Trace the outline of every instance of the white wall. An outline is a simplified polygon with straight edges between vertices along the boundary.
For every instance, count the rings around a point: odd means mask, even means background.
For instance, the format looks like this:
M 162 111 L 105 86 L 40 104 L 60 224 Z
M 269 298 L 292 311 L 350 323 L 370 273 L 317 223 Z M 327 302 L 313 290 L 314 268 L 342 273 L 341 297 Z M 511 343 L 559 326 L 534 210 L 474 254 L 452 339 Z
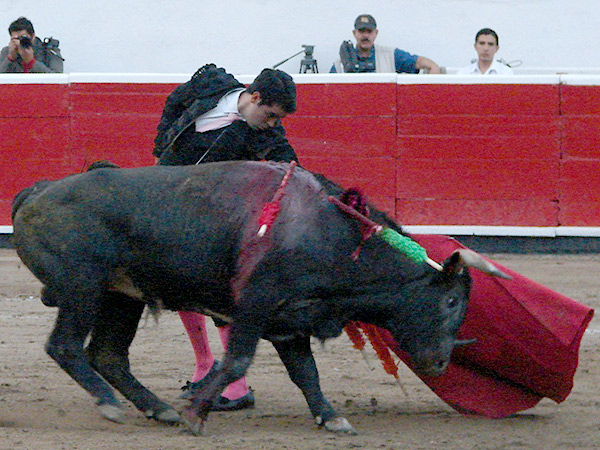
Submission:
M 57 0 L 47 1 L 0 0 L 1 24 L 6 31 L 11 21 L 24 14 L 34 23 L 38 37 L 53 36 L 60 40 L 65 62 L 65 72 L 192 73 L 205 62 L 213 62 L 237 74 L 254 74 L 301 50 L 301 44 L 315 45 L 315 56 L 321 72 L 327 72 L 338 51 L 341 41 L 352 38 L 353 21 L 358 14 L 370 13 L 377 19 L 379 31 L 377 43 L 393 46 L 432 58 L 441 65 L 451 68 L 466 65 L 475 55 L 472 45 L 475 33 L 482 27 L 491 27 L 500 35 L 500 50 L 497 56 L 509 61 L 523 60 L 516 73 L 548 69 L 575 68 L 584 71 L 593 71 L 600 66 L 600 10 L 596 0 L 374 0 L 370 2 L 352 0 L 124 0 Z M 302 54 L 279 67 L 291 73 L 298 73 Z

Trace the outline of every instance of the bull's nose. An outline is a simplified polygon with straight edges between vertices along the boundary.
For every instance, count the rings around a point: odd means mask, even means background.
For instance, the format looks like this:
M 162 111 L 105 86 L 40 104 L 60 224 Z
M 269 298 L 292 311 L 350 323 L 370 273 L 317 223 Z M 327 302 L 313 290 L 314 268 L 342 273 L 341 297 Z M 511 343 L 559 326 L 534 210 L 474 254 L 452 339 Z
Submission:
M 424 375 L 436 377 L 442 375 L 446 370 L 449 364 L 449 361 L 445 359 L 437 359 L 439 360 L 430 361 L 426 363 L 415 366 L 416 370 Z
M 435 368 L 436 370 L 440 375 L 445 372 L 448 366 L 449 362 L 448 360 L 438 360 L 435 365 Z
M 432 376 L 436 377 L 442 375 L 446 370 L 449 364 L 449 359 L 440 358 L 432 361 L 430 363 L 424 370 L 425 375 Z

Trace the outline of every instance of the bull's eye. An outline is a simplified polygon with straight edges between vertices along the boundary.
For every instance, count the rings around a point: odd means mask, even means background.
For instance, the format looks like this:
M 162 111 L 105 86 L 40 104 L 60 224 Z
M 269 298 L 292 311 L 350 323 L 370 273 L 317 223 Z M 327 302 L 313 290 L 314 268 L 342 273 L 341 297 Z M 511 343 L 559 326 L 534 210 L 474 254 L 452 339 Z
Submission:
M 457 306 L 458 304 L 458 299 L 455 297 L 450 297 L 448 298 L 447 299 L 447 305 L 449 308 L 453 308 Z

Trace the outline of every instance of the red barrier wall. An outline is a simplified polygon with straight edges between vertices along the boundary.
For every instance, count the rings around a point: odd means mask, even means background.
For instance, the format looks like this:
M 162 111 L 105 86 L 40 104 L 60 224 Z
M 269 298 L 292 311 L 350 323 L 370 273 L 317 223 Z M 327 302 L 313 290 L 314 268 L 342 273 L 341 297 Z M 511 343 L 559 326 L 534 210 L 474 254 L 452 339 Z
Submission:
M 560 206 L 559 223 L 580 226 L 599 225 L 600 219 L 600 86 L 570 85 L 561 86 L 560 104 L 563 133 L 561 141 L 561 175 L 559 179 L 559 202 Z
M 10 225 L 10 207 L 13 197 L 18 191 L 43 177 L 54 178 L 62 176 L 70 170 L 70 131 L 69 86 L 60 84 L 28 85 L 10 84 L 12 85 L 0 85 L 0 124 L 1 147 L 0 152 L 0 225 Z
M 371 200 L 380 207 L 393 215 L 394 211 L 395 176 L 394 169 L 394 148 L 396 140 L 396 112 L 395 83 L 382 84 L 298 84 L 298 111 L 293 115 L 286 117 L 285 124 L 289 141 L 296 151 L 302 165 L 310 170 L 321 173 L 347 187 L 356 186 L 363 188 Z
M 344 185 L 362 187 L 373 202 L 407 225 L 470 225 L 547 227 L 570 226 L 599 227 L 600 219 L 600 85 L 549 83 L 404 84 L 399 82 L 356 83 L 340 82 L 333 76 L 325 82 L 298 84 L 298 112 L 284 120 L 290 142 L 298 153 L 302 166 L 326 175 Z M 74 82 L 61 84 L 0 84 L 0 129 L 3 144 L 0 150 L 0 225 L 10 225 L 10 204 L 17 191 L 43 178 L 53 179 L 79 172 L 93 160 L 108 159 L 127 167 L 153 164 L 152 150 L 155 133 L 165 99 L 178 83 L 137 83 Z
M 558 226 L 558 188 L 560 152 L 558 85 L 514 85 L 496 84 L 454 85 L 398 85 L 398 139 L 396 149 L 396 213 L 399 218 L 409 217 L 410 224 L 420 224 L 546 226 Z

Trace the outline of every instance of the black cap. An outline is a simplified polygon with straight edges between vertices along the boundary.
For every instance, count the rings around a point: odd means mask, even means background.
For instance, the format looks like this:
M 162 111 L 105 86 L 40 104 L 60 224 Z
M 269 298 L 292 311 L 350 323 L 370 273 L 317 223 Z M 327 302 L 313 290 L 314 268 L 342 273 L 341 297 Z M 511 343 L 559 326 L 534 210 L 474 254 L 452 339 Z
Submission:
M 356 19 L 354 25 L 355 30 L 365 29 L 372 30 L 376 29 L 377 25 L 375 20 L 372 15 L 364 14 L 360 14 Z

